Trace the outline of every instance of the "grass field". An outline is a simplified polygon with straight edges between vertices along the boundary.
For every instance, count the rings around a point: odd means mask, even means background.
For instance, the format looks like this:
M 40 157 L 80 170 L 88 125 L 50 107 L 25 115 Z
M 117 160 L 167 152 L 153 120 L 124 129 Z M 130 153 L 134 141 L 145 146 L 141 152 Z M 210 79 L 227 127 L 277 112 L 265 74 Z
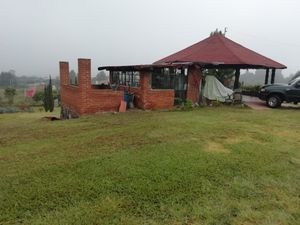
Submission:
M 299 110 L 277 110 L 257 111 L 242 109 L 222 107 L 218 108 L 208 108 L 187 112 L 135 112 L 120 114 L 100 114 L 75 120 L 50 122 L 41 119 L 46 113 L 21 113 L 0 115 L 0 224 L 131 224 L 135 225 L 148 224 L 208 224 L 223 225 L 236 224 L 251 225 L 255 224 L 270 225 L 300 224 L 300 133 Z

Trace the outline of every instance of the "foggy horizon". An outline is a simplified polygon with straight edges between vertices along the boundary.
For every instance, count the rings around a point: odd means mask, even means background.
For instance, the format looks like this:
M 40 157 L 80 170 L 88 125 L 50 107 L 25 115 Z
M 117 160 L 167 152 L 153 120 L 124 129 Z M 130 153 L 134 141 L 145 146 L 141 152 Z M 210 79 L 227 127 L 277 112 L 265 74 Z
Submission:
M 15 70 L 18 76 L 58 76 L 59 61 L 69 61 L 71 70 L 77 71 L 77 58 L 90 58 L 92 62 L 92 74 L 96 75 L 98 66 L 113 65 L 148 64 L 176 52 L 208 37 L 210 33 L 217 28 L 222 31 L 227 27 L 226 37 L 240 44 L 274 60 L 286 65 L 289 69 L 283 70 L 283 74 L 287 76 L 300 70 L 299 55 L 300 49 L 300 32 L 295 26 L 299 25 L 300 19 L 297 15 L 300 3 L 295 0 L 288 0 L 283 3 L 278 0 L 254 1 L 242 1 L 232 0 L 224 2 L 220 0 L 204 1 L 189 0 L 184 2 L 167 0 L 163 1 L 154 0 L 150 2 L 145 0 L 104 1 L 88 0 L 84 1 L 56 0 L 43 2 L 35 0 L 1 0 L 0 9 L 1 18 L 0 23 L 1 32 L 0 55 L 0 71 Z

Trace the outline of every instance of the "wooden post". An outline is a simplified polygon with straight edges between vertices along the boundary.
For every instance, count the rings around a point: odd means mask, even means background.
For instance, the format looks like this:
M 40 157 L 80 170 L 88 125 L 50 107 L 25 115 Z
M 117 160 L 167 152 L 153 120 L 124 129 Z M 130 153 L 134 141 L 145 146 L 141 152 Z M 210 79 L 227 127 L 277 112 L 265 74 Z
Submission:
M 269 78 L 269 69 L 270 68 L 266 69 L 265 81 L 265 85 L 268 84 Z
M 238 89 L 239 87 L 239 83 L 240 73 L 240 69 L 236 69 L 235 76 L 234 89 Z
M 275 77 L 276 69 L 272 69 L 271 82 L 271 84 L 274 84 L 275 80 Z

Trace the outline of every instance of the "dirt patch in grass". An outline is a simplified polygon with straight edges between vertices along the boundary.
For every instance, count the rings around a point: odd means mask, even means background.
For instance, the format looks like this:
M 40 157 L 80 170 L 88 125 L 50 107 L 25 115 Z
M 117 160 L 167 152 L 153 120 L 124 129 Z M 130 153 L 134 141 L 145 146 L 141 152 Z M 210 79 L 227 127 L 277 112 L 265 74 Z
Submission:
M 248 136 L 233 136 L 227 137 L 224 141 L 224 143 L 230 145 L 241 144 L 243 142 L 247 142 L 251 143 L 260 144 L 260 145 L 264 143 L 260 140 L 255 138 L 250 135 Z
M 294 130 L 288 131 L 290 130 L 277 130 L 273 132 L 275 133 L 274 134 L 279 137 L 282 138 L 292 140 L 296 140 L 298 139 L 299 141 L 299 135 L 297 132 L 296 134 Z
M 222 153 L 229 153 L 230 151 L 230 146 L 233 145 L 237 145 L 243 143 L 241 142 L 260 143 L 260 141 L 256 140 L 255 139 L 248 136 L 225 136 L 221 139 L 211 140 L 205 144 L 205 149 L 203 149 L 207 152 Z
M 8 157 L 4 157 L 0 156 L 0 161 L 8 161 L 10 159 Z
M 210 142 L 206 143 L 204 150 L 204 151 L 214 153 L 229 153 L 230 151 L 223 146 L 225 145 L 215 142 Z

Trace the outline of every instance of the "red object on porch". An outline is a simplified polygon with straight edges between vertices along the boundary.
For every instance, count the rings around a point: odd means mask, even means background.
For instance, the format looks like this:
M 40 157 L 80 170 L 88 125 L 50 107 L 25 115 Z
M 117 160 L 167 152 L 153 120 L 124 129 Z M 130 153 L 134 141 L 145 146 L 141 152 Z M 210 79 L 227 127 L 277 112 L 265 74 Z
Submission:
M 121 101 L 119 109 L 119 112 L 126 112 L 127 102 L 125 101 Z
M 227 65 L 238 66 L 249 68 L 269 68 L 282 69 L 286 68 L 286 66 L 275 61 L 262 55 L 247 48 L 239 44 L 220 34 L 215 34 L 191 46 L 171 55 L 160 60 L 153 64 L 174 63 L 182 63 L 186 62 L 195 63 L 209 64 L 216 65 Z

